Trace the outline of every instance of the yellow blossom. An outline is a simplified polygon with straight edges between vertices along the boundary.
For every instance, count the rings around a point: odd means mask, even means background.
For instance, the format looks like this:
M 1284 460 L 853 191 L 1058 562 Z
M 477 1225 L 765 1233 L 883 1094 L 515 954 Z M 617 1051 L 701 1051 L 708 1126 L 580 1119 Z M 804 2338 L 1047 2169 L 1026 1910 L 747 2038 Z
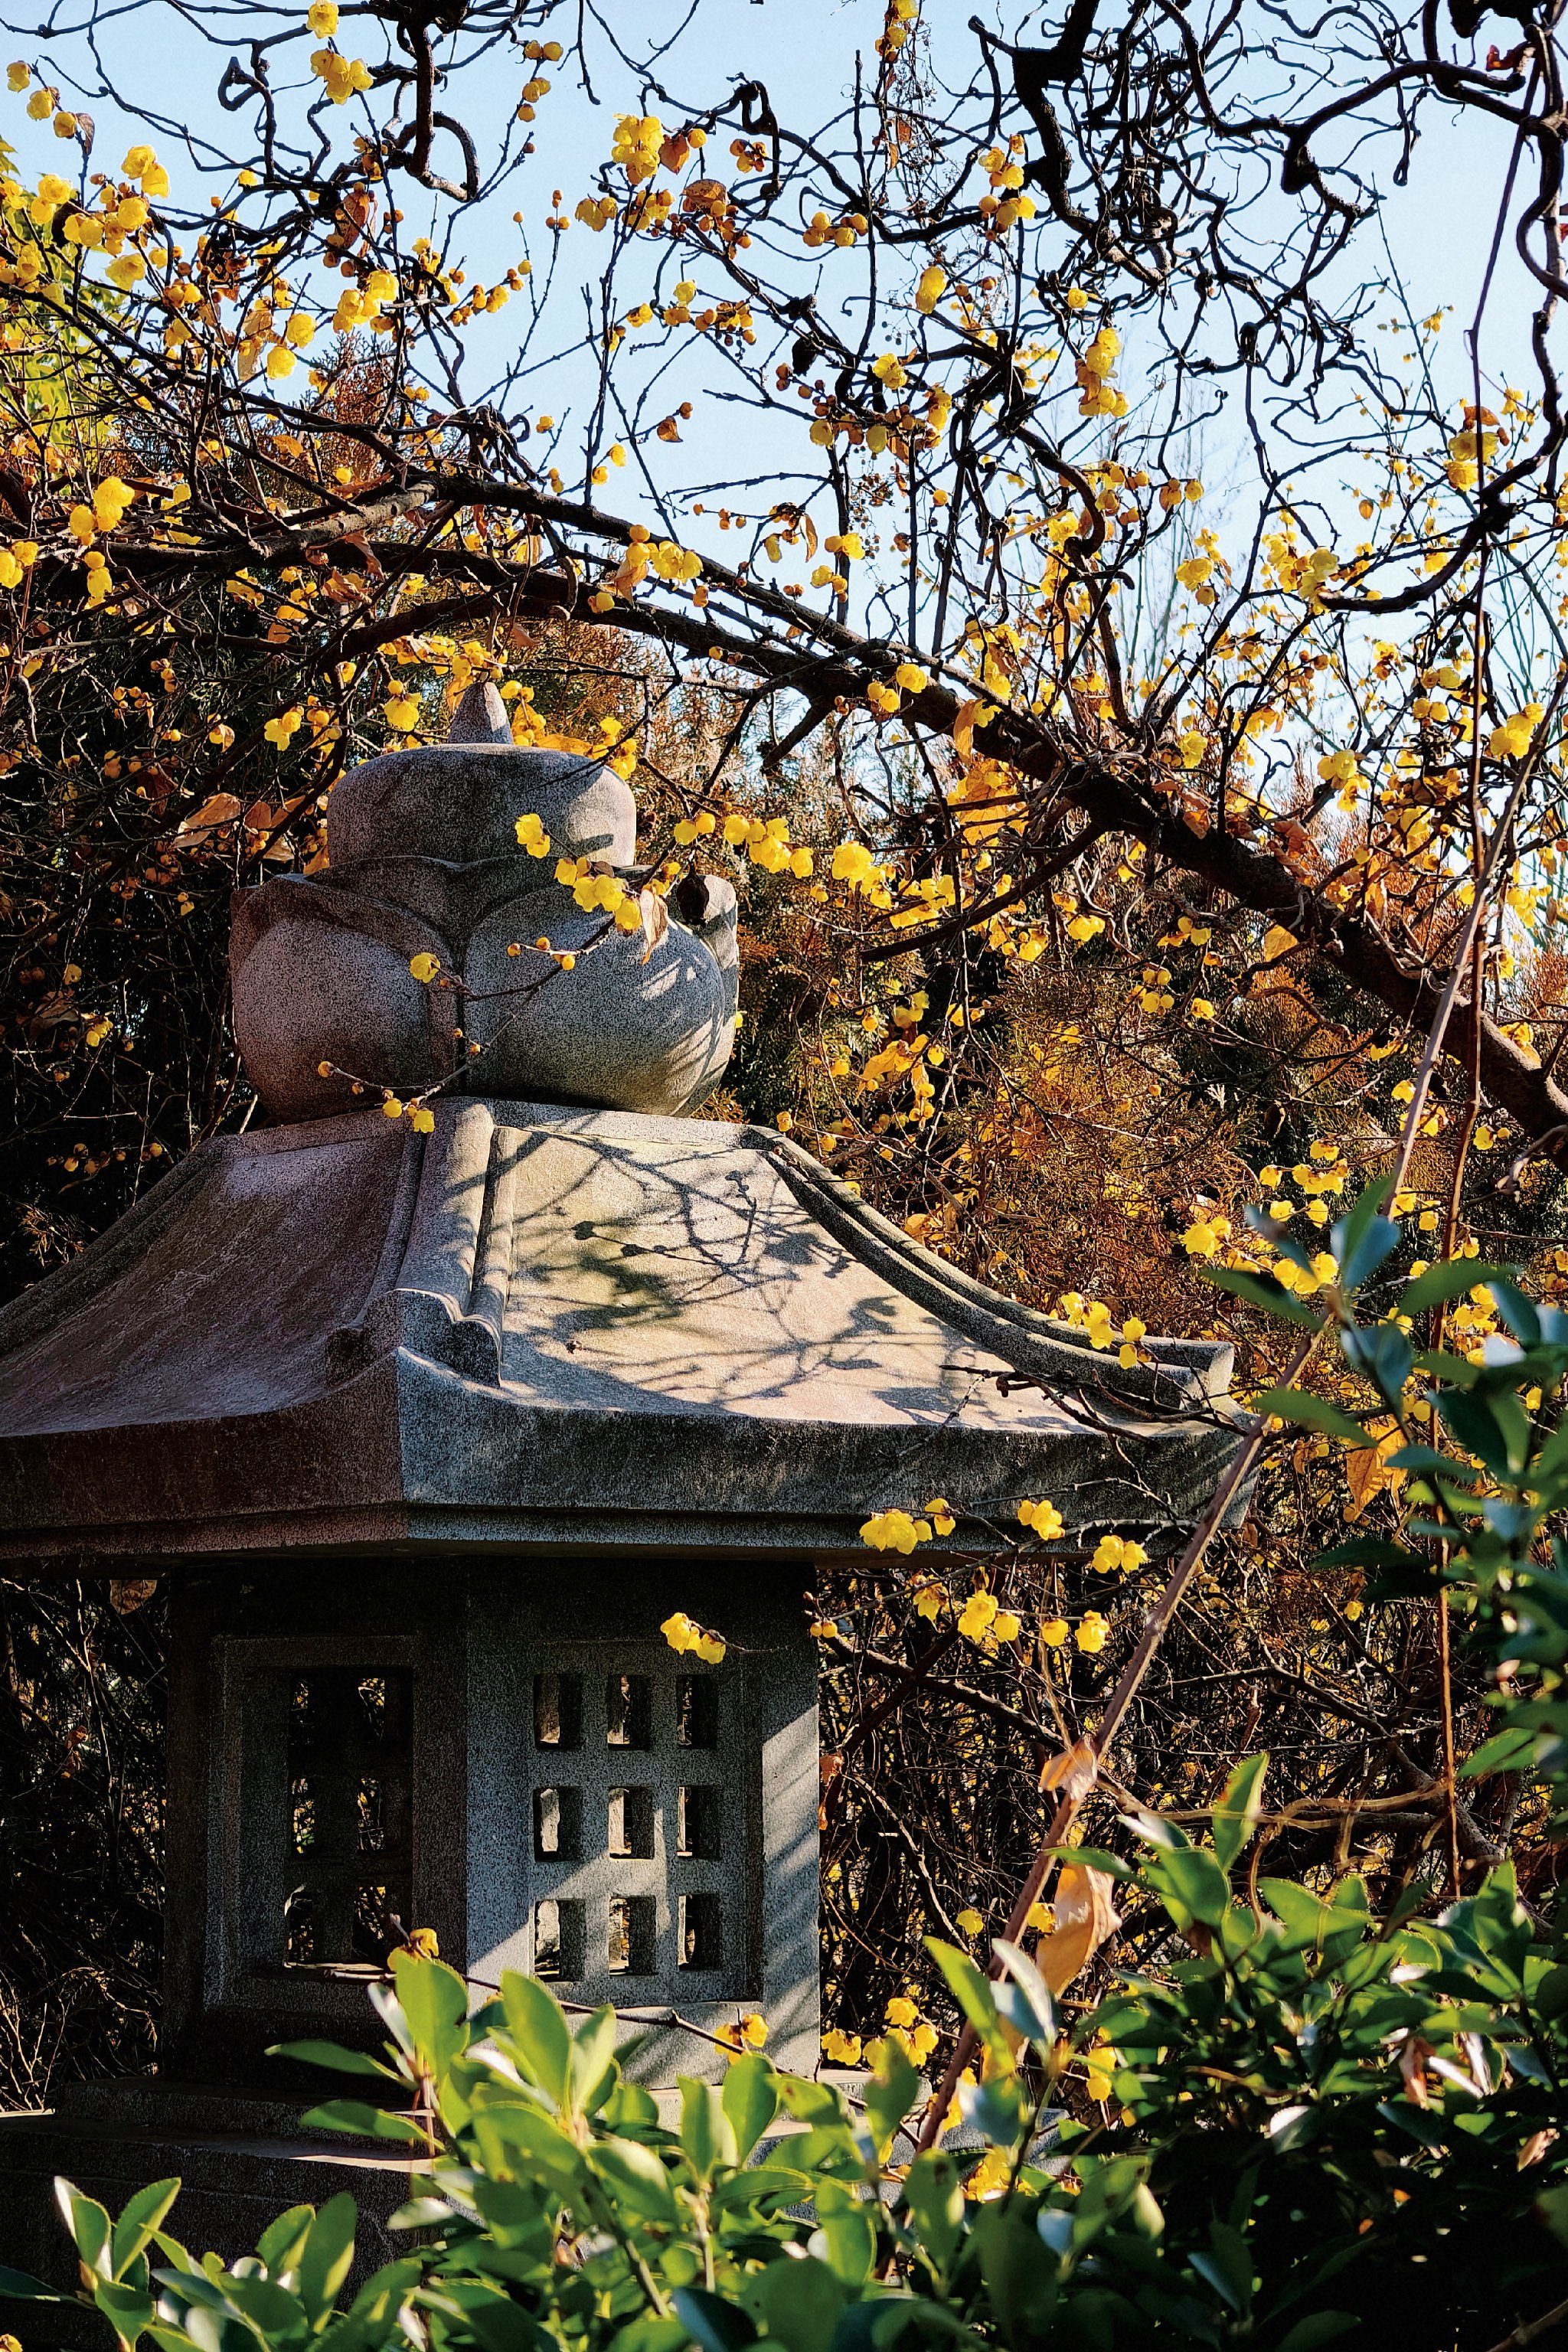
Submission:
M 873 1515 L 859 1529 L 861 1540 L 871 1548 L 879 1550 L 895 1550 L 906 1556 L 912 1552 L 917 1543 L 930 1540 L 933 1532 L 930 1522 L 923 1518 L 917 1520 L 901 1509 L 888 1509 Z
M 991 1628 L 993 1620 L 997 1616 L 997 1604 L 994 1595 L 984 1590 L 977 1590 L 967 1598 L 958 1620 L 958 1630 L 966 1639 L 977 1642 Z

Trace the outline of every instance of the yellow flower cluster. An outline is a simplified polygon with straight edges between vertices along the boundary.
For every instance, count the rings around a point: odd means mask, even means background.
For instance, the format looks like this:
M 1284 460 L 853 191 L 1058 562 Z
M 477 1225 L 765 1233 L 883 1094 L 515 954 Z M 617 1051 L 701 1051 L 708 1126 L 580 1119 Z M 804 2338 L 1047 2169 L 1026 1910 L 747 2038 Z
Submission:
M 1024 192 L 1023 140 L 1016 136 L 1006 148 L 994 147 L 979 159 L 987 174 L 990 186 L 976 206 L 990 233 L 1004 234 L 1018 222 L 1032 219 L 1037 208 L 1033 198 Z
M 886 886 L 886 869 L 862 844 L 846 839 L 835 849 L 830 870 L 834 880 L 847 884 L 850 889 L 865 897 L 874 907 L 889 908 L 893 900 Z
M 1282 533 L 1269 536 L 1265 542 L 1265 551 L 1279 586 L 1288 593 L 1300 593 L 1312 600 L 1319 596 L 1328 582 L 1341 568 L 1340 556 L 1333 549 L 1320 547 L 1304 555 L 1289 535 Z
M 427 1105 L 420 1102 L 405 1103 L 394 1094 L 389 1093 L 384 1096 L 381 1106 L 384 1115 L 390 1118 L 407 1118 L 411 1128 L 416 1133 L 426 1134 L 434 1131 L 434 1115 Z M 321 1065 L 321 1075 L 330 1074 L 331 1065 Z
M 514 831 L 518 843 L 531 857 L 541 858 L 549 854 L 551 846 L 551 837 L 543 829 L 541 820 L 536 812 L 527 812 L 516 820 Z
M 748 2050 L 759 2050 L 764 2046 L 769 2032 L 766 2021 L 760 2012 L 747 2012 L 718 2029 L 715 2039 L 730 2054 L 731 2061 Z
M 1523 759 L 1530 751 L 1536 729 L 1544 716 L 1544 707 L 1537 702 L 1531 702 L 1490 732 L 1488 741 L 1488 754 L 1494 759 Z
M 304 720 L 303 706 L 296 705 L 266 723 L 263 732 L 266 740 L 280 751 L 287 750 L 294 734 Z
M 869 229 L 868 217 L 858 213 L 847 214 L 836 223 L 831 221 L 826 212 L 818 210 L 812 216 L 803 235 L 803 242 L 810 250 L 827 244 L 841 247 L 852 247 Z
M 332 324 L 335 331 L 344 335 L 361 325 L 379 330 L 384 306 L 397 298 L 398 283 L 392 272 L 373 269 L 369 274 L 363 288 L 348 288 L 340 297 L 333 313 Z
M 1102 2105 L 1111 2097 L 1114 2075 L 1121 2063 L 1117 2052 L 1106 2043 L 1104 2035 L 1100 2034 L 1085 2056 L 1085 2088 L 1090 2100 Z
M 658 579 L 677 584 L 697 582 L 702 571 L 700 557 L 671 541 L 653 541 L 646 525 L 633 524 L 629 531 L 629 543 L 616 571 L 590 600 L 595 610 L 609 610 L 616 595 L 627 595 L 652 572 Z
M 917 1519 L 905 1510 L 895 1508 L 876 1513 L 860 1527 L 859 1533 L 862 1542 L 879 1551 L 895 1550 L 906 1556 L 912 1553 L 917 1544 L 931 1540 L 933 1533 L 932 1524 L 927 1517 Z
M 966 1639 L 985 1650 L 994 1651 L 996 1644 L 1016 1641 L 1021 1631 L 1021 1621 L 1014 1612 L 1000 1609 L 994 1594 L 981 1586 L 969 1595 L 958 1617 L 958 1631 Z
M 1301 1298 L 1310 1297 L 1321 1288 L 1331 1286 L 1337 1279 L 1338 1268 L 1332 1255 L 1325 1250 L 1313 1255 L 1310 1270 L 1299 1266 L 1291 1258 L 1280 1257 L 1271 1269 L 1281 1286 Z
M 312 73 L 324 84 L 329 100 L 334 104 L 346 104 L 353 96 L 370 90 L 373 78 L 363 59 L 345 58 L 333 49 L 323 47 L 311 53 L 310 62 Z
M 936 2028 L 921 2015 L 915 2000 L 906 1993 L 889 1999 L 885 2011 L 889 2039 L 899 2043 L 915 2065 L 921 2065 L 937 2045 L 938 2036 Z
M 788 824 L 782 816 L 763 820 L 731 812 L 723 822 L 722 838 L 732 846 L 745 846 L 751 862 L 768 873 L 790 873 L 798 878 L 809 878 L 814 869 L 813 853 L 805 846 L 790 846 Z
M 1130 1574 L 1145 1564 L 1148 1558 L 1145 1549 L 1135 1541 L 1109 1533 L 1099 1539 L 1090 1565 L 1097 1572 Z
M 652 177 L 658 167 L 660 147 L 663 138 L 663 125 L 658 117 L 627 115 L 618 118 L 612 141 L 612 161 L 622 167 L 633 186 Z
M 612 871 L 596 869 L 595 861 L 585 856 L 577 859 L 563 858 L 556 863 L 554 877 L 558 883 L 572 889 L 576 905 L 584 911 L 602 910 L 612 917 L 617 929 L 630 934 L 642 925 L 642 914 L 638 895 L 627 891 Z
M 1128 402 L 1110 382 L 1121 350 L 1121 340 L 1114 328 L 1101 327 L 1077 363 L 1077 381 L 1080 389 L 1079 413 L 1086 415 L 1100 415 L 1120 417 L 1127 415 Z
M 917 281 L 915 299 L 915 310 L 922 315 L 929 315 L 934 311 L 945 290 L 948 282 L 946 272 L 939 266 L 932 264 L 922 269 Z
M 679 1654 L 691 1654 L 710 1665 L 721 1663 L 726 1654 L 726 1643 L 717 1633 L 702 1627 L 683 1612 L 676 1611 L 661 1623 L 660 1630 L 670 1647 Z
M 1019 1523 L 1032 1529 L 1041 1541 L 1051 1541 L 1064 1532 L 1064 1519 L 1054 1503 L 1045 1499 L 1032 1500 L 1026 1498 L 1016 1507 Z
M 919 17 L 920 0 L 889 0 L 883 32 L 876 46 L 879 54 L 886 58 L 895 57 L 905 44 Z

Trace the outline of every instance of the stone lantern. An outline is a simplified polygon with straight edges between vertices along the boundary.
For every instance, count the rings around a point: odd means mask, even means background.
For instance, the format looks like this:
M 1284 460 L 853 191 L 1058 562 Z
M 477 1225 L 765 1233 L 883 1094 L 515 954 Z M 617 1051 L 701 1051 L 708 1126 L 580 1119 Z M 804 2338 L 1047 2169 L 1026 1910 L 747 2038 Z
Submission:
M 947 1495 L 967 1545 L 1043 1494 L 1063 1511 L 1067 1551 L 1114 1528 L 1167 1545 L 1206 1502 L 1230 1450 L 1223 1347 L 1152 1341 L 1150 1364 L 1122 1372 L 1073 1331 L 988 1290 L 919 1246 L 781 1134 L 691 1115 L 729 1059 L 737 986 L 734 892 L 716 877 L 677 890 L 668 921 L 617 927 L 610 902 L 637 903 L 634 800 L 596 761 L 512 747 L 499 697 L 472 689 L 446 746 L 385 755 L 343 777 L 331 801 L 329 867 L 237 896 L 233 944 L 235 1028 L 270 1126 L 204 1143 L 110 1232 L 0 1316 L 0 1540 L 30 1572 L 159 1575 L 172 1584 L 165 2006 L 156 2077 L 68 2093 L 55 2115 L 0 2121 L 0 2199 L 19 2220 L 7 2259 L 58 2267 L 37 2183 L 62 2169 L 111 2200 L 156 2172 L 182 2171 L 205 2203 L 191 2228 L 233 2252 L 268 2210 L 350 2177 L 297 2130 L 307 2079 L 263 2055 L 279 2039 L 375 2040 L 364 1984 L 416 1927 L 482 1990 L 507 1967 L 539 1974 L 571 2003 L 615 2002 L 654 2084 L 721 2065 L 710 2033 L 760 2008 L 780 2063 L 817 2063 L 816 1664 L 799 1600 L 820 1561 L 854 1551 L 869 1512 Z M 674 1650 L 659 1629 L 679 1610 L 727 1639 L 721 1664 Z M 558 856 L 587 861 L 577 893 L 553 879 Z

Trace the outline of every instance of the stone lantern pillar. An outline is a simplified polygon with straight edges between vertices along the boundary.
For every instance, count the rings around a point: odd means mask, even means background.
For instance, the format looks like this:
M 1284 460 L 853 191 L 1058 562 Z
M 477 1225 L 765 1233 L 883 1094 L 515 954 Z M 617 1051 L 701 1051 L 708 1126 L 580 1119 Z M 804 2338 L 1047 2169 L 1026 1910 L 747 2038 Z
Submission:
M 568 2002 L 615 2002 L 655 2084 L 722 2063 L 682 2021 L 712 2030 L 761 2008 L 779 2063 L 810 2070 L 817 2059 L 816 1665 L 799 1601 L 821 1560 L 853 1550 L 869 1511 L 946 1494 L 971 1543 L 1032 1494 L 1058 1502 L 1071 1550 L 1111 1528 L 1168 1543 L 1207 1500 L 1229 1451 L 1224 1348 L 1154 1341 L 1150 1365 L 1121 1372 L 1068 1329 L 984 1288 L 909 1239 L 781 1135 L 691 1115 L 728 1061 L 736 1004 L 735 898 L 717 877 L 679 891 L 667 927 L 626 930 L 553 880 L 558 855 L 636 897 L 636 810 L 627 787 L 596 762 L 512 747 L 498 697 L 469 694 L 446 746 L 384 756 L 343 777 L 331 802 L 329 868 L 237 895 L 233 935 L 236 1032 L 271 1125 L 204 1144 L 108 1234 L 0 1316 L 0 1543 L 35 1573 L 153 1574 L 172 1580 L 165 2014 L 156 2077 L 79 2090 L 53 2116 L 0 2122 L 0 2200 L 19 2220 L 9 2260 L 58 2266 L 37 2183 L 60 2168 L 112 2200 L 154 2172 L 184 2172 L 215 2242 L 233 2252 L 270 2208 L 341 2185 L 349 2160 L 298 2137 L 299 2096 L 321 2088 L 263 2056 L 271 2042 L 315 2034 L 374 2042 L 365 1984 L 416 1927 L 481 1989 L 509 1967 L 545 1976 Z M 727 1637 L 720 1664 L 674 1652 L 659 1627 L 678 1609 Z M 350 2183 L 365 2196 L 392 2158 L 358 2158 Z M 384 1093 L 422 1113 L 387 1118 Z

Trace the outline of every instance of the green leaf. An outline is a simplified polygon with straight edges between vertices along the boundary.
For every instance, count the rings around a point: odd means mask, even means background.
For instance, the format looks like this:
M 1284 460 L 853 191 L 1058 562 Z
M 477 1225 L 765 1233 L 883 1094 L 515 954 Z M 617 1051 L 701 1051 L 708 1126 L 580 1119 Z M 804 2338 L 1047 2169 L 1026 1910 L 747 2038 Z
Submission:
M 679 2209 L 668 2174 L 656 2151 L 628 2138 L 596 2142 L 590 2152 L 590 2164 L 616 2199 L 645 2218 L 670 2225 L 679 2219 Z
M 1086 1844 L 1047 1847 L 1046 1853 L 1059 1861 L 1070 1861 L 1087 1868 L 1098 1871 L 1118 1882 L 1129 1882 L 1136 1877 L 1136 1871 L 1126 1859 L 1105 1849 Z M 1190 1843 L 1179 1830 L 1174 1830 L 1171 1843 Z M 1143 1816 L 1138 1824 L 1140 1833 L 1144 1833 L 1144 1823 L 1153 1816 Z M 1130 1822 L 1132 1817 L 1121 1816 L 1123 1822 Z
M 576 2194 L 582 2183 L 583 2156 L 572 2136 L 552 2116 L 533 2105 L 513 2099 L 476 2109 L 471 2126 L 488 2169 L 504 2176 L 521 2172 L 543 2182 L 558 2200 Z
M 1213 1853 L 1194 1847 L 1160 1853 L 1146 1866 L 1145 1876 L 1149 1884 L 1175 1898 L 1195 1919 L 1214 1928 L 1221 1923 L 1230 1899 L 1228 1879 Z
M 1215 1858 L 1222 1871 L 1228 1872 L 1251 1838 L 1260 1812 L 1263 1784 L 1269 1760 L 1265 1752 L 1241 1759 L 1233 1769 L 1213 1815 L 1213 1832 Z
M 1034 1960 L 1018 1946 L 1002 1937 L 993 1941 L 993 1952 L 1003 1960 L 1010 1982 L 1009 1989 L 1017 1994 L 1029 2017 L 1026 2025 L 1020 2013 L 1008 2014 L 1007 2022 L 1046 2049 L 1053 2045 L 1058 2031 L 1054 2000 L 1048 1986 Z
M 305 2127 L 349 2132 L 377 2138 L 422 2143 L 426 2136 L 411 2117 L 360 2102 L 344 2100 L 326 2102 L 310 2109 L 300 2120 Z
M 110 2270 L 114 2280 L 121 2280 L 130 2264 L 143 2252 L 175 2200 L 182 2183 L 176 2177 L 152 2183 L 134 2194 L 127 2202 L 114 2224 L 110 2240 Z
M 1526 1726 L 1510 1726 L 1489 1738 L 1472 1753 L 1459 1768 L 1459 1777 L 1468 1779 L 1480 1778 L 1489 1774 L 1524 1767 L 1533 1754 L 1536 1734 Z
M 1474 1484 L 1477 1474 L 1472 1465 L 1425 1444 L 1414 1444 L 1402 1447 L 1388 1457 L 1389 1468 L 1441 1476 L 1468 1486 Z
M 995 2036 L 996 2014 L 989 1981 L 969 1955 L 936 1937 L 926 1937 L 925 1946 L 937 1963 L 967 2021 L 984 2036 Z
M 1535 2210 L 1549 2231 L 1564 2245 L 1568 2245 L 1568 2179 L 1555 2184 L 1535 2199 Z
M 564 2013 L 546 1985 L 538 1979 L 507 1969 L 500 1976 L 500 1990 L 508 2030 L 522 2064 L 523 2074 L 560 2106 L 565 2102 L 572 2039 Z
M 884 2153 L 920 2095 L 922 2080 L 901 2043 L 890 2035 L 884 2038 L 864 2094 L 866 2116 L 879 2152 Z
M 862 2287 L 875 2261 L 877 2236 L 874 2216 L 877 2209 L 856 2200 L 847 2189 L 829 2180 L 820 2182 L 816 2200 L 819 2226 L 812 2240 L 811 2251 L 825 2259 L 834 2276 L 853 2291 Z
M 110 2274 L 110 2248 L 111 2227 L 109 2213 L 100 2204 L 82 2194 L 67 2179 L 57 2177 L 55 2186 L 57 2201 L 81 2262 L 88 2269 L 107 2279 Z
M 935 2148 L 917 2157 L 906 2177 L 904 2195 L 921 2242 L 938 2272 L 944 2272 L 963 2235 L 964 2200 L 958 2166 L 952 2153 Z
M 707 2290 L 689 2287 L 677 2290 L 672 2297 L 675 2310 L 701 2352 L 739 2352 L 756 2340 L 756 2329 L 743 2311 Z
M 1028 2113 L 1016 2075 L 998 2074 L 978 2084 L 961 2085 L 959 2095 L 961 2109 L 964 2121 L 979 2131 L 989 2146 L 1012 2149 L 1022 2137 Z
M 156 2315 L 156 2305 L 153 2297 L 143 2291 L 117 2281 L 98 2283 L 94 2289 L 94 2303 L 122 2341 L 132 2344 L 151 2326 Z
M 760 2052 L 747 2052 L 729 2065 L 722 2089 L 721 2105 L 735 2141 L 737 2161 L 744 2164 L 777 2114 L 779 2098 L 775 2072 L 770 2061 Z
M 1515 1400 L 1499 1394 L 1487 1399 L 1472 1391 L 1442 1390 L 1433 1398 L 1436 1410 L 1461 1445 L 1479 1458 L 1498 1480 L 1507 1482 L 1517 1468 L 1522 1468 L 1528 1452 L 1528 1425 Z
M 691 2340 L 685 2325 L 679 2319 L 647 2316 L 630 2322 L 616 2331 L 613 2339 L 616 2352 L 683 2352 Z
M 1535 1304 L 1509 1276 L 1494 1275 L 1488 1283 L 1497 1311 L 1513 1336 L 1526 1349 L 1537 1348 L 1542 1342 L 1542 1319 Z
M 309 2039 L 269 2046 L 267 2056 L 289 2059 L 345 2074 L 376 2077 L 398 2084 L 403 2079 L 387 2065 L 366 2053 L 343 2047 L 329 2041 Z
M 721 2164 L 731 2165 L 738 2161 L 735 2138 L 721 2103 L 718 2086 L 693 2078 L 678 2078 L 682 2105 L 680 2145 L 700 2183 L 706 2186 Z
M 568 2096 L 572 2105 L 585 2113 L 593 2113 L 613 2091 L 616 2078 L 616 2019 L 614 2008 L 607 2003 L 592 2013 L 574 2032 L 568 2070 Z
M 1330 1904 L 1315 1893 L 1297 1883 L 1283 1878 L 1265 1877 L 1258 1882 L 1261 1894 L 1280 1922 L 1290 1943 L 1300 1948 L 1314 1947 L 1334 1928 L 1334 1915 Z
M 391 2317 L 424 2275 L 425 2263 L 418 2255 L 405 2255 L 392 2260 L 376 2270 L 357 2291 L 349 2308 L 352 2315 L 361 2317 L 370 2315 L 379 2326 Z
M 461 2329 L 452 2331 L 460 2341 L 471 2341 L 483 2352 L 556 2352 L 555 2341 L 522 2306 L 500 2286 L 471 2278 L 457 2277 L 445 2282 L 442 2301 L 455 2304 L 461 2315 Z M 329 2340 L 333 2346 L 341 2345 L 345 2324 L 341 2322 Z M 347 2323 L 348 2347 L 354 2345 L 354 2322 Z M 369 2332 L 361 2326 L 360 2342 L 364 2345 Z
M 468 2001 L 465 1980 L 446 1963 L 400 1949 L 392 1955 L 392 1967 L 399 2004 L 416 2047 L 431 2073 L 439 2078 L 466 2046 L 468 2039 Z
M 1334 1223 L 1331 1233 L 1331 1244 L 1339 1270 L 1340 1286 L 1348 1293 L 1356 1290 L 1397 1246 L 1402 1237 L 1400 1228 L 1380 1213 L 1393 1188 L 1392 1176 L 1374 1177 L 1363 1189 L 1345 1216 Z
M 1312 1314 L 1272 1276 L 1256 1275 L 1239 1269 L 1202 1266 L 1197 1269 L 1204 1279 L 1262 1309 L 1273 1317 L 1312 1330 L 1321 1328 L 1321 1318 Z
M 28 2274 L 0 2265 L 0 2297 L 18 2301 L 68 2302 L 75 2299 L 64 2295 Z
M 1363 1567 L 1414 1570 L 1429 1578 L 1432 1563 L 1423 1555 L 1409 1550 L 1386 1538 L 1370 1536 L 1358 1538 L 1316 1555 L 1309 1564 L 1313 1570 L 1347 1567 Z
M 769 2338 L 780 2342 L 787 2352 L 826 2352 L 847 2298 L 845 2286 L 825 2262 L 809 2254 L 803 2260 L 772 2262 L 748 2284 L 745 2293 L 747 2307 L 764 2328 Z
M 1363 1424 L 1330 1402 L 1307 1391 L 1291 1389 L 1271 1389 L 1252 1399 L 1252 1410 L 1260 1416 L 1275 1416 L 1290 1423 L 1307 1426 L 1341 1438 L 1362 1449 L 1373 1443 Z
M 296 2267 L 300 2249 L 315 2210 L 307 2204 L 300 2204 L 286 2210 L 267 2226 L 257 2242 L 257 2253 L 270 2274 L 276 2275 L 283 2270 Z
M 1409 1339 L 1394 1322 L 1382 1321 L 1341 1331 L 1341 1344 L 1343 1354 L 1377 1389 L 1386 1402 L 1397 1409 L 1413 1368 L 1414 1353 Z
M 298 2296 L 314 2323 L 318 2324 L 333 2306 L 353 2263 L 357 2214 L 353 2196 L 341 2191 L 320 2209 L 311 2223 L 299 2261 Z
M 1401 1316 L 1413 1316 L 1438 1304 L 1467 1295 L 1470 1289 L 1510 1270 L 1478 1260 L 1454 1259 L 1433 1265 L 1404 1286 L 1394 1308 Z
M 710 2204 L 715 2212 L 742 2210 L 773 2199 L 789 2205 L 805 2202 L 812 2195 L 813 2182 L 806 2173 L 773 2163 L 743 2166 L 717 2184 L 711 2193 Z
M 1359 2316 L 1341 2312 L 1324 2311 L 1310 2315 L 1295 2324 L 1277 2347 L 1277 2352 L 1317 2352 L 1317 2347 L 1331 2342 L 1361 2326 L 1363 2323 Z

